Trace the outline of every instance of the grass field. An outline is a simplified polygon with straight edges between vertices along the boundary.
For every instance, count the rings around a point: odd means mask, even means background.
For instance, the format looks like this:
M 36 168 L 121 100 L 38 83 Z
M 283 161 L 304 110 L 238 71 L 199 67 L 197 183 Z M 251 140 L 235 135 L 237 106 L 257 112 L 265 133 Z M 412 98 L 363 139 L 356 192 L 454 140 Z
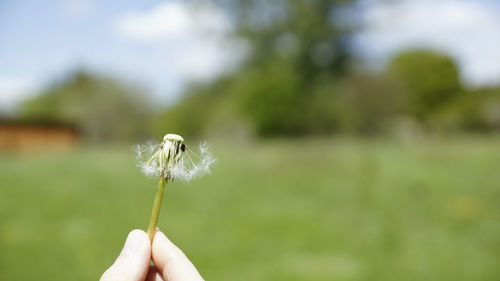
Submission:
M 214 149 L 219 161 L 212 175 L 188 184 L 168 184 L 159 224 L 162 229 L 190 258 L 207 280 L 378 280 L 382 281 L 399 280 L 500 280 L 500 138 L 456 140 L 431 140 L 408 143 L 384 140 L 370 142 L 328 139 L 288 141 L 280 140 L 242 144 L 215 144 Z M 128 232 L 134 228 L 145 228 L 148 221 L 157 181 L 143 177 L 134 166 L 134 154 L 126 148 L 84 148 L 68 153 L 0 154 L 0 280 L 96 280 L 116 257 Z

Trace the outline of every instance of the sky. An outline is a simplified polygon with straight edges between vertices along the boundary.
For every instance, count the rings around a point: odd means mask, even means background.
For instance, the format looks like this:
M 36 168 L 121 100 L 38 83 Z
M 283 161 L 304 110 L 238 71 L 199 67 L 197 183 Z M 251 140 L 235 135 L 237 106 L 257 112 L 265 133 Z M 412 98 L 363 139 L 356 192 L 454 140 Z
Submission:
M 235 67 L 250 50 L 244 41 L 228 37 L 234 28 L 229 16 L 223 10 L 207 0 L 196 6 L 183 0 L 157 1 L 109 0 L 105 1 L 89 0 L 0 0 L 0 109 L 10 109 L 20 102 L 73 71 L 83 69 L 114 76 L 142 87 L 153 93 L 157 100 L 167 104 L 176 101 L 188 81 L 208 81 Z M 449 53 L 459 64 L 463 78 L 472 86 L 499 84 L 500 77 L 500 1 L 490 0 L 422 0 L 376 1 L 366 0 L 359 11 L 366 28 L 356 35 L 354 49 L 369 64 L 381 66 L 397 51 L 409 47 L 427 47 Z
M 495 85 L 500 83 L 500 1 L 494 0 L 406 0 L 404 1 L 392 1 L 386 4 L 368 4 L 365 10 L 364 23 L 368 28 L 357 35 L 357 42 L 362 56 L 369 61 L 382 62 L 375 64 L 380 65 L 394 54 L 406 48 L 429 48 L 446 53 L 453 57 L 458 64 L 463 78 L 469 86 Z
M 230 39 L 228 35 L 233 27 L 227 15 L 218 7 L 207 1 L 200 5 L 195 6 L 183 1 L 104 1 L 80 0 L 60 1 L 56 0 L 36 1 L 20 1 L 0 0 L 0 109 L 9 108 L 53 82 L 78 69 L 83 69 L 118 77 L 131 83 L 139 85 L 151 92 L 163 102 L 168 103 L 176 99 L 186 82 L 210 80 L 237 65 L 245 51 L 245 45 L 237 40 Z

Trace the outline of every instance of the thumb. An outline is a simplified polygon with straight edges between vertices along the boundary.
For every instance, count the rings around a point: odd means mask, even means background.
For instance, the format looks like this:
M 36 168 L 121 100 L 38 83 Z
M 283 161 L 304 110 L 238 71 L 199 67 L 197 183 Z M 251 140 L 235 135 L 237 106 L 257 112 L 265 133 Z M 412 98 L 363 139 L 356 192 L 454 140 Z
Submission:
M 157 230 L 153 240 L 152 249 L 152 255 L 153 261 L 158 271 L 163 277 L 164 280 L 175 281 L 204 281 L 194 266 L 179 248 L 172 243 L 161 231 Z
M 112 266 L 108 268 L 99 281 L 143 281 L 147 274 L 151 257 L 151 245 L 147 234 L 141 230 L 132 230 L 129 234 L 120 254 Z

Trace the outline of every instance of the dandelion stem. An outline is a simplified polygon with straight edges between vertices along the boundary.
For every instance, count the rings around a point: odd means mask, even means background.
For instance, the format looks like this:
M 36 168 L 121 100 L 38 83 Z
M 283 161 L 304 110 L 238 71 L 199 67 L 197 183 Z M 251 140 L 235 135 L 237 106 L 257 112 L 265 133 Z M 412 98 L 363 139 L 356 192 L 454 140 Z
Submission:
M 165 188 L 166 180 L 162 175 L 158 184 L 157 191 L 154 201 L 153 207 L 149 223 L 147 230 L 147 233 L 152 243 L 154 236 L 158 222 L 160 211 L 163 196 Z

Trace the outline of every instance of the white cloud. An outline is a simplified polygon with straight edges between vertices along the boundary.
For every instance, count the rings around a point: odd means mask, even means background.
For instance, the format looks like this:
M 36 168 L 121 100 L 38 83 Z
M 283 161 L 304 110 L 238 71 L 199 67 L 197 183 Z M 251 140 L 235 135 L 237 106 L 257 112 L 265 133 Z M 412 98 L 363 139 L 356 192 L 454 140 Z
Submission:
M 28 78 L 21 77 L 7 76 L 0 76 L 0 110 L 11 110 L 18 104 L 27 98 L 33 96 L 38 88 L 36 83 L 32 80 Z
M 62 3 L 64 9 L 71 17 L 79 19 L 85 18 L 87 16 L 93 11 L 95 5 L 94 0 L 64 0 Z
M 455 58 L 459 64 L 464 78 L 472 85 L 479 85 L 500 83 L 500 34 L 500 11 L 488 6 L 485 2 L 475 1 L 452 0 L 436 1 L 426 0 L 422 1 L 407 1 L 376 5 L 368 10 L 366 14 L 366 22 L 367 30 L 361 33 L 358 42 L 363 51 L 371 57 L 381 57 L 386 58 L 401 49 L 411 47 L 428 47 L 447 52 Z
M 159 5 L 150 11 L 134 11 L 123 14 L 115 21 L 113 29 L 120 37 L 144 46 L 154 46 L 153 49 L 159 49 L 158 58 L 172 72 L 181 80 L 210 80 L 238 64 L 246 52 L 245 44 L 240 41 L 229 37 L 234 28 L 229 18 L 225 12 L 210 1 L 199 2 L 195 4 L 182 1 L 171 1 Z

